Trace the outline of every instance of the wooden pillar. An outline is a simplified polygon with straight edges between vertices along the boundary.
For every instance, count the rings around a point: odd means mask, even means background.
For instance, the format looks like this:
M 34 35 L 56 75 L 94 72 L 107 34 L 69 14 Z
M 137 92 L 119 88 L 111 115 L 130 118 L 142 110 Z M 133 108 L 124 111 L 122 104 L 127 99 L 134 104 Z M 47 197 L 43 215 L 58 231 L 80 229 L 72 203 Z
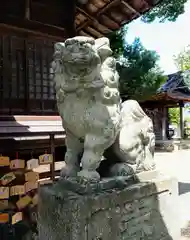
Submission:
M 54 182 L 55 178 L 55 138 L 54 133 L 51 133 L 50 135 L 50 139 L 51 153 L 53 157 L 53 161 L 51 165 L 50 164 L 51 170 L 51 180 L 53 180 Z
M 163 111 L 162 122 L 162 140 L 166 140 L 167 138 L 166 132 L 167 128 L 166 119 L 167 121 L 167 108 L 165 107 L 163 107 Z
M 25 19 L 29 20 L 30 18 L 30 0 L 25 0 Z
M 183 104 L 180 104 L 180 138 L 183 139 L 184 137 L 184 123 L 183 118 L 184 120 L 183 113 Z

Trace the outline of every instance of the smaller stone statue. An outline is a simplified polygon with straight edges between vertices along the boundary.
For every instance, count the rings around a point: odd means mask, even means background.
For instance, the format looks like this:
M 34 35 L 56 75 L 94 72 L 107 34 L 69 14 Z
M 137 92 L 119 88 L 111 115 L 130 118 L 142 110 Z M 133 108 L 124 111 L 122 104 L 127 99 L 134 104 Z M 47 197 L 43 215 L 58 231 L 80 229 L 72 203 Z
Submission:
M 154 152 L 155 138 L 151 119 L 146 115 L 136 100 L 129 100 L 121 103 L 118 87 L 119 76 L 116 70 L 116 61 L 112 56 L 108 38 L 101 38 L 96 40 L 86 37 L 75 37 L 68 39 L 63 43 L 55 43 L 55 49 L 54 60 L 52 65 L 54 72 L 54 78 L 58 108 L 66 134 L 66 143 L 67 151 L 65 157 L 66 166 L 62 171 L 61 175 L 64 177 L 74 177 L 78 176 L 90 180 L 100 180 L 101 162 L 103 155 L 105 158 L 104 163 L 106 163 L 105 171 L 107 176 L 118 176 L 122 175 L 126 176 L 132 174 L 142 171 L 151 170 L 155 168 L 154 159 L 153 160 Z M 79 168 L 82 163 L 82 169 Z

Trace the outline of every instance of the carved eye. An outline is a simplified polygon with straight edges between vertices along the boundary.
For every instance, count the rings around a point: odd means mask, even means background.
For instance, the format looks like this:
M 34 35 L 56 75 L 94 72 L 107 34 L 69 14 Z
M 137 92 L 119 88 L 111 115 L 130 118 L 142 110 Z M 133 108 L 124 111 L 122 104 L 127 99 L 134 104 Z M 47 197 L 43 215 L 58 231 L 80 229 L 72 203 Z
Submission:
M 110 77 L 110 81 L 113 82 L 115 81 L 114 75 L 113 75 Z
M 104 92 L 104 96 L 107 98 L 110 98 L 111 96 L 111 92 L 108 90 Z
M 89 48 L 93 47 L 92 46 L 90 43 L 86 43 L 85 46 Z

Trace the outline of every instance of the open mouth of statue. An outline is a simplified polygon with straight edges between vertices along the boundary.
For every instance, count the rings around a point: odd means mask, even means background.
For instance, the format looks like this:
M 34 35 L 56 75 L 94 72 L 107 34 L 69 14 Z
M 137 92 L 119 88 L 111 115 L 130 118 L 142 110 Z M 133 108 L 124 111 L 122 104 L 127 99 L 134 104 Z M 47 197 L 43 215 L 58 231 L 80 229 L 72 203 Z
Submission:
M 76 54 L 72 54 L 72 56 L 69 56 L 71 57 L 65 59 L 66 62 L 71 63 L 80 63 L 81 65 L 85 63 L 85 64 L 89 62 L 90 60 L 89 55 L 85 54 L 85 55 L 77 53 Z

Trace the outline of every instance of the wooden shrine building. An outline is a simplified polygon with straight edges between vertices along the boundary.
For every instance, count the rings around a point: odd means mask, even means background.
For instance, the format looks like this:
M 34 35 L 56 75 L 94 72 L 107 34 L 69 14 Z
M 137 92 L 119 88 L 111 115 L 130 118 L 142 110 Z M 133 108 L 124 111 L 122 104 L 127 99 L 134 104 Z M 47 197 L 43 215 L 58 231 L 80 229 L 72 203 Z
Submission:
M 90 36 L 97 38 L 104 36 L 113 31 L 117 30 L 123 25 L 137 18 L 150 9 L 156 4 L 154 0 L 132 0 L 128 1 L 120 0 L 78 0 L 78 2 L 71 0 L 8 0 L 1 3 L 0 12 L 0 103 L 1 115 L 57 115 L 54 89 L 52 85 L 50 67 L 53 51 L 53 46 L 56 41 L 63 41 L 68 37 L 79 35 Z M 85 4 L 80 4 L 80 2 L 88 2 Z
M 0 131 L 1 137 L 5 138 L 6 134 L 19 136 L 24 135 L 47 135 L 58 132 L 62 135 L 64 135 L 60 119 L 57 115 L 54 87 L 52 81 L 52 74 L 50 71 L 54 43 L 76 35 L 90 36 L 97 38 L 105 36 L 111 32 L 117 30 L 123 25 L 139 17 L 147 11 L 154 7 L 159 1 L 150 0 L 70 0 L 6 0 L 1 4 L 0 11 Z M 3 150 L 4 144 L 1 144 L 0 154 Z M 41 128 L 42 124 L 45 127 Z
M 190 102 L 190 70 L 183 72 L 179 72 L 172 74 L 168 75 L 168 78 L 165 84 L 162 85 L 160 89 L 158 89 L 157 93 L 147 100 L 140 103 L 145 109 L 148 115 L 153 119 L 156 136 L 157 141 L 164 141 L 168 140 L 168 127 L 169 123 L 168 114 L 168 109 L 177 107 L 180 108 L 180 139 L 183 139 L 184 135 L 184 123 L 183 108 L 186 103 Z

